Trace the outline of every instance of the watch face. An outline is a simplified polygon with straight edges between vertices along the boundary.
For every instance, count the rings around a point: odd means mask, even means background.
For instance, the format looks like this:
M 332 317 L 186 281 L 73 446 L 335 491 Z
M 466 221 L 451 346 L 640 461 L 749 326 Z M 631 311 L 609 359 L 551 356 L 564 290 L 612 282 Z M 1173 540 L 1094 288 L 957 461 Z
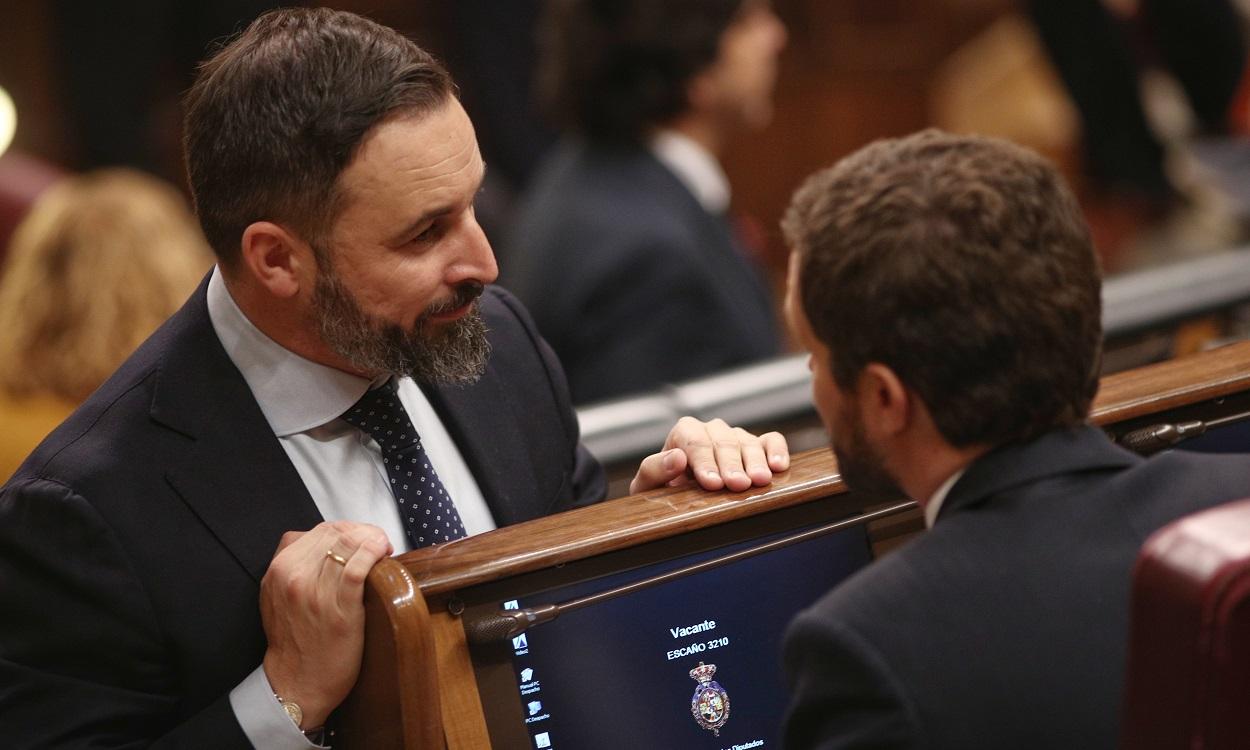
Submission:
M 299 728 L 302 723 L 302 710 L 298 704 L 288 701 L 282 701 L 281 705 L 291 719 Z

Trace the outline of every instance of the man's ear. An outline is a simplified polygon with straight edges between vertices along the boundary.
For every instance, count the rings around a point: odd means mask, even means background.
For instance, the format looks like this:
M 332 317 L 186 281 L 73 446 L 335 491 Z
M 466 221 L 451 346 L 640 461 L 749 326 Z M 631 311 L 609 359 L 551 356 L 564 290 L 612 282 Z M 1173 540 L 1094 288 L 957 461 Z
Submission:
M 914 415 L 913 411 L 912 394 L 893 370 L 884 364 L 874 362 L 868 364 L 860 374 L 857 383 L 857 399 L 865 425 L 875 426 L 883 435 L 894 436 L 902 433 L 908 428 Z
M 714 72 L 708 67 L 692 76 L 687 82 L 685 88 L 687 111 L 706 112 L 715 106 L 717 95 L 717 83 L 714 76 Z
M 241 239 L 241 264 L 254 283 L 266 289 L 275 297 L 290 298 L 298 294 L 301 287 L 315 277 L 315 261 L 312 249 L 307 243 L 278 224 L 266 221 L 259 221 L 251 224 L 245 229 Z

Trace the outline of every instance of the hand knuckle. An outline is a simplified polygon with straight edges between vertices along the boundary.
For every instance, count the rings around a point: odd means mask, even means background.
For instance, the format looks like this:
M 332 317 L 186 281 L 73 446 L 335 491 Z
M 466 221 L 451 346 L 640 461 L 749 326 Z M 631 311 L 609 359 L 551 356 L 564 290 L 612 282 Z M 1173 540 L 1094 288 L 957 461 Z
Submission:
M 287 598 L 299 598 L 302 594 L 305 587 L 305 582 L 303 577 L 298 574 L 292 574 L 278 580 L 278 585 L 283 595 Z

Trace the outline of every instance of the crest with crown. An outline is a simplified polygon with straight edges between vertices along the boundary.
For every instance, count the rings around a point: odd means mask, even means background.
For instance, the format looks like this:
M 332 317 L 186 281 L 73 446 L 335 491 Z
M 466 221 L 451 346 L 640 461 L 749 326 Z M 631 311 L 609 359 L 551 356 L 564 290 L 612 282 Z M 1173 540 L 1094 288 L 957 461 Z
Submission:
M 698 666 L 689 671 L 689 675 L 698 682 L 691 700 L 691 715 L 701 727 L 713 732 L 714 736 L 719 736 L 719 730 L 728 720 L 730 713 L 730 702 L 728 694 L 717 682 L 712 679 L 717 669 L 715 665 L 699 662 Z
M 689 671 L 689 676 L 701 683 L 707 683 L 711 681 L 717 670 L 716 664 L 705 664 L 699 661 L 699 665 Z

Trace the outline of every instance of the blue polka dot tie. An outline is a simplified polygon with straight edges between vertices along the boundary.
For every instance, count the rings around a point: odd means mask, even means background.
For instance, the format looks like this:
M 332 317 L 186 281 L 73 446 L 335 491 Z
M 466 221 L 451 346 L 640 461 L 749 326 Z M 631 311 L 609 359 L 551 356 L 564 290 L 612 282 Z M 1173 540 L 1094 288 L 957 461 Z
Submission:
M 454 504 L 437 475 L 414 427 L 397 394 L 394 380 L 369 391 L 342 416 L 344 420 L 373 437 L 380 447 L 392 493 L 399 507 L 400 515 L 411 545 L 414 549 L 464 537 L 466 533 Z

